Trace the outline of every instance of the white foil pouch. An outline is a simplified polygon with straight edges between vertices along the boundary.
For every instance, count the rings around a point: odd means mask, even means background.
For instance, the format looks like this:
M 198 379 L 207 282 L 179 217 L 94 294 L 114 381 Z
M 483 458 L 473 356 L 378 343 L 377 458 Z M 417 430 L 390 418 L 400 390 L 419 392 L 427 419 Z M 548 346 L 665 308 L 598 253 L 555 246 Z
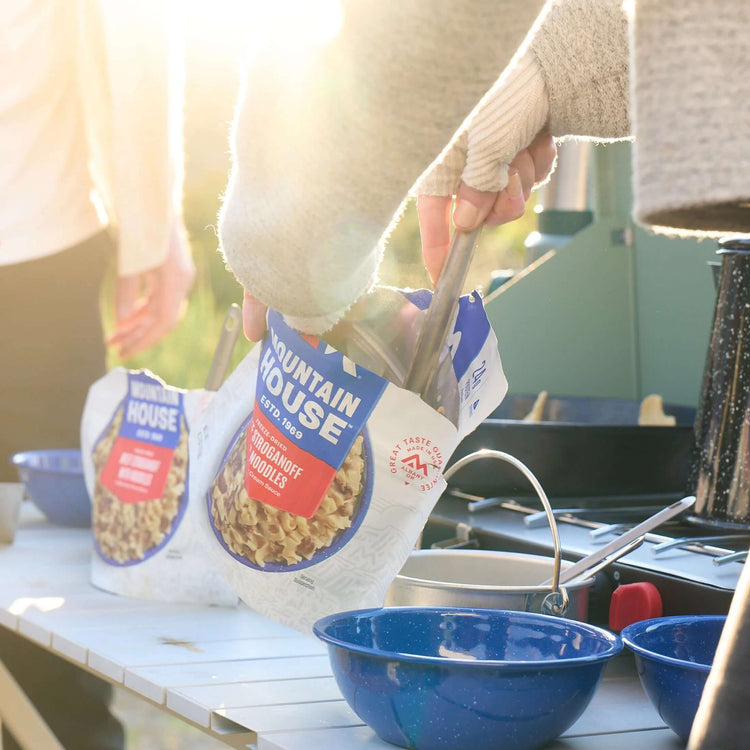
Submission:
M 316 619 L 336 611 L 382 605 L 387 588 L 407 558 L 445 484 L 441 473 L 458 442 L 494 409 L 508 391 L 494 336 L 478 294 L 462 298 L 450 340 L 461 405 L 458 427 L 413 394 L 355 364 L 326 343 L 298 334 L 274 311 L 268 312 L 268 335 L 238 366 L 195 422 L 190 435 L 190 485 L 203 501 L 202 528 L 210 558 L 245 604 L 279 622 L 309 634 Z
M 213 395 L 203 390 L 187 391 L 169 386 L 148 371 L 129 371 L 118 367 L 93 384 L 89 391 L 82 418 L 81 435 L 84 475 L 92 507 L 92 526 L 94 541 L 90 579 L 95 586 L 116 594 L 159 601 L 235 605 L 238 598 L 214 567 L 207 564 L 201 548 L 200 516 L 203 509 L 202 499 L 192 493 L 189 481 L 189 434 L 195 417 Z

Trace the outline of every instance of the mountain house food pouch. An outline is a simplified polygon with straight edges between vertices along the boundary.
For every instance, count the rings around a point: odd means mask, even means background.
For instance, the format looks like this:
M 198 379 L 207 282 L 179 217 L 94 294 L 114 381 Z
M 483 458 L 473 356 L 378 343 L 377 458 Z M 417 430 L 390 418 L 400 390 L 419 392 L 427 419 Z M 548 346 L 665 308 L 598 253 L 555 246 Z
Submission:
M 168 386 L 148 371 L 128 371 L 118 367 L 91 386 L 84 409 L 81 432 L 84 473 L 92 508 L 94 551 L 92 556 L 91 581 L 98 587 L 116 594 L 162 601 L 235 605 L 238 598 L 215 569 L 207 564 L 201 551 L 198 518 L 204 508 L 200 498 L 191 494 L 189 482 L 189 433 L 195 416 L 212 396 L 204 391 L 187 391 Z
M 202 525 L 211 559 L 244 603 L 277 621 L 308 633 L 316 619 L 336 611 L 382 605 L 387 588 L 404 563 L 445 484 L 441 474 L 458 441 L 494 409 L 508 390 L 494 337 L 478 295 L 463 297 L 450 339 L 455 370 L 453 391 L 460 394 L 460 419 L 454 424 L 413 394 L 353 363 L 330 345 L 292 331 L 277 312 L 268 311 L 268 334 L 237 367 L 196 421 L 190 435 L 190 484 L 204 504 Z

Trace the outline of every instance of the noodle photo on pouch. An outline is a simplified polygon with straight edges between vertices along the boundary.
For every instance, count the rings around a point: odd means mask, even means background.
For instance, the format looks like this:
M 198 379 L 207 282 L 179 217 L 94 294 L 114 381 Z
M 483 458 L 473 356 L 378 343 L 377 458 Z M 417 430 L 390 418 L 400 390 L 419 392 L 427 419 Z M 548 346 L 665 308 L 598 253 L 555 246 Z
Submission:
M 338 541 L 343 533 L 351 528 L 363 502 L 366 478 L 365 440 L 362 434 L 358 436 L 333 480 L 315 514 L 310 519 L 279 509 L 249 497 L 245 485 L 245 472 L 247 431 L 245 427 L 226 458 L 209 492 L 209 508 L 211 521 L 217 536 L 226 548 L 241 561 L 259 568 L 267 568 L 269 562 L 275 571 L 309 561 L 317 552 L 328 549 Z
M 175 520 L 179 518 L 185 502 L 185 492 L 188 464 L 188 431 L 183 417 L 180 422 L 180 437 L 172 459 L 163 493 L 160 498 L 130 503 L 123 502 L 101 482 L 101 475 L 119 432 L 123 416 L 123 408 L 120 408 L 107 431 L 94 449 L 93 458 L 96 479 L 93 502 L 93 530 L 97 546 L 101 555 L 111 563 L 126 564 L 140 561 L 162 546 L 175 530 Z

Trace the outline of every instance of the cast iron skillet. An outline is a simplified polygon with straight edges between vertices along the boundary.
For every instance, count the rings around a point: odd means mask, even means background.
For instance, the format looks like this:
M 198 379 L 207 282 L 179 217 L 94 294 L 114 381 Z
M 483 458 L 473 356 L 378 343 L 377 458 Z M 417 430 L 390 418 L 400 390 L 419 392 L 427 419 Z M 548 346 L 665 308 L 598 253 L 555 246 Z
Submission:
M 509 395 L 495 412 L 459 444 L 448 465 L 465 455 L 483 448 L 505 451 L 519 459 L 532 470 L 555 505 L 565 506 L 573 499 L 605 498 L 614 502 L 623 496 L 644 495 L 682 496 L 686 494 L 693 439 L 694 408 L 665 404 L 664 412 L 676 416 L 677 425 L 673 427 L 638 427 L 640 401 L 549 396 L 541 422 L 522 422 L 523 418 L 531 409 L 537 396 Z M 517 471 L 493 461 L 479 461 L 457 473 L 450 483 L 464 491 L 485 497 L 529 495 L 528 485 Z

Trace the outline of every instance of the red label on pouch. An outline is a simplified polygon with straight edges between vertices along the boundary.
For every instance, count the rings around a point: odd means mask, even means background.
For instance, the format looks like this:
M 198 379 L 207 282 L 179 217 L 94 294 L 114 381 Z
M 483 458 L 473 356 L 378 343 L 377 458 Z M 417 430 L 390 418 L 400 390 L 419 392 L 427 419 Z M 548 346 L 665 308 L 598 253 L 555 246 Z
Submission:
M 245 487 L 249 497 L 297 515 L 310 518 L 315 514 L 327 490 L 336 474 L 336 469 L 288 440 L 287 436 L 271 424 L 258 408 L 257 402 L 248 428 L 247 437 Z
M 123 503 L 133 503 L 157 499 L 162 497 L 174 451 L 169 448 L 155 446 L 118 436 L 101 475 L 101 483 L 113 492 Z
M 387 385 L 384 379 L 346 360 L 340 352 L 314 339 L 306 340 L 287 325 L 276 311 L 268 310 L 268 333 L 262 345 L 256 380 L 256 397 L 247 435 L 245 487 L 249 497 L 276 508 L 307 518 L 315 515 L 338 471 Z

